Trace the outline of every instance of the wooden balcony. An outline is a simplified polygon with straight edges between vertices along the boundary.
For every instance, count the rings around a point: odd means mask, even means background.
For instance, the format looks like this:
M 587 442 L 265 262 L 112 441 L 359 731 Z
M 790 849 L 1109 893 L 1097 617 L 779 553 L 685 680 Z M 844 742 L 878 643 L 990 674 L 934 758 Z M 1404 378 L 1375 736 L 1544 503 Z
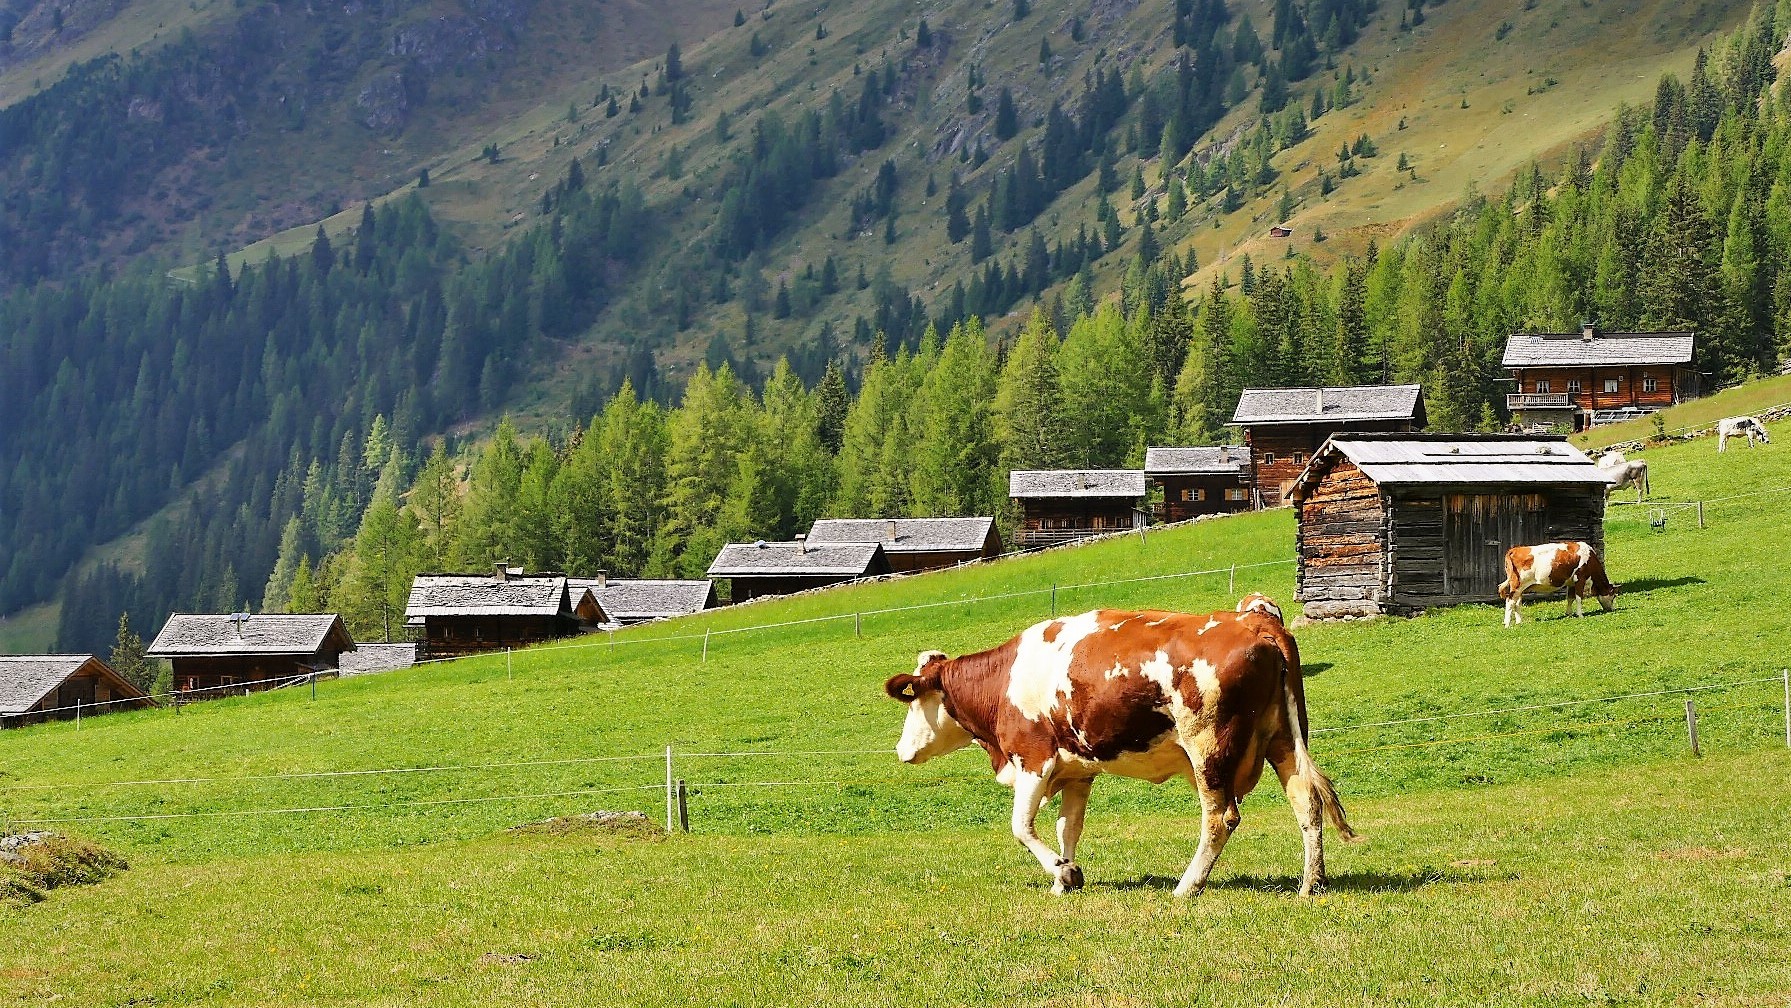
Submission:
M 1542 409 L 1571 409 L 1574 405 L 1572 393 L 1516 393 L 1507 395 L 1507 410 L 1512 411 Z

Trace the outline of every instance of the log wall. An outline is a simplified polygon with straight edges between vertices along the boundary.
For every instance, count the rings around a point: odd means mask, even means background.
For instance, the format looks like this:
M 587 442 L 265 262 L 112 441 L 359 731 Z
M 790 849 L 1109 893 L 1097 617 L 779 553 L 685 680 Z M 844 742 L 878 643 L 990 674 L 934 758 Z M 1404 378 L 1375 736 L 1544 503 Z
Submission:
M 1379 614 L 1385 598 L 1387 505 L 1379 488 L 1349 460 L 1338 458 L 1311 495 L 1298 504 L 1296 600 L 1303 603 L 1305 615 L 1314 618 Z

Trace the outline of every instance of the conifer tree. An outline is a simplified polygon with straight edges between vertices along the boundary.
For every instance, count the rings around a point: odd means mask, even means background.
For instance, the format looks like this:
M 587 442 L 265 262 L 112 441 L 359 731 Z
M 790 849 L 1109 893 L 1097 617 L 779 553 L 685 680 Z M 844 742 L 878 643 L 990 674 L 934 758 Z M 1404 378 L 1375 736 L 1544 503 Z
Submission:
M 120 614 L 114 642 L 107 665 L 128 682 L 147 692 L 151 689 L 155 675 L 154 665 L 145 654 L 145 646 L 139 635 L 130 628 L 128 611 Z

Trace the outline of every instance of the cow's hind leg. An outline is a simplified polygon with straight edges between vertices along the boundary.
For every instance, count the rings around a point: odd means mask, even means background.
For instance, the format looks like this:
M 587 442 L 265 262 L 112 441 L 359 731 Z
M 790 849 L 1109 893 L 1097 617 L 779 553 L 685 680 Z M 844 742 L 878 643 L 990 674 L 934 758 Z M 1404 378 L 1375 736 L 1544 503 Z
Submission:
M 1075 861 L 1075 852 L 1083 827 L 1086 808 L 1093 782 L 1093 778 L 1082 778 L 1067 783 L 1061 792 L 1059 814 L 1057 825 L 1060 854 L 1067 863 L 1067 874 L 1062 874 L 1053 891 L 1074 891 L 1084 885 L 1083 873 Z
M 1199 892 L 1204 887 L 1225 845 L 1241 820 L 1238 804 L 1230 788 L 1234 774 L 1210 765 L 1212 757 L 1203 758 L 1194 753 L 1190 753 L 1194 768 L 1192 775 L 1202 804 L 1202 838 L 1196 853 L 1174 891 L 1177 897 L 1185 897 Z
M 1317 782 L 1300 773 L 1298 759 L 1291 735 L 1285 733 L 1272 740 L 1269 751 L 1269 759 L 1281 781 L 1302 835 L 1304 858 L 1300 895 L 1310 895 L 1323 889 L 1325 881 L 1322 820 L 1323 812 Z
M 1069 859 L 1052 850 L 1036 833 L 1036 819 L 1038 811 L 1048 795 L 1048 781 L 1041 775 L 1022 771 L 1016 774 L 1014 785 L 1014 801 L 1011 824 L 1013 834 L 1053 878 L 1053 892 L 1059 893 L 1068 892 L 1067 884 L 1072 868 Z

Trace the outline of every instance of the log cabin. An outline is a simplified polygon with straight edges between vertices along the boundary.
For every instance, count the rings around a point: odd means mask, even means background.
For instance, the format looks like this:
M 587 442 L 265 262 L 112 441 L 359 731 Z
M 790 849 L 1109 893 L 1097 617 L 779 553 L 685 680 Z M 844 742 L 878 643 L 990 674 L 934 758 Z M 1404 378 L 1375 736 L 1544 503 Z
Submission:
M 1333 435 L 1344 433 L 1407 432 L 1424 430 L 1426 422 L 1421 385 L 1405 385 L 1304 388 L 1244 389 L 1230 425 L 1243 428 L 1244 443 L 1250 450 L 1254 507 L 1279 507 L 1315 452 Z
M 944 568 L 980 559 L 989 559 L 1001 555 L 1002 541 L 992 516 L 956 517 L 869 519 L 822 518 L 813 523 L 806 540 L 810 544 L 844 542 L 878 542 L 882 546 L 892 573 L 910 573 Z
M 424 574 L 414 578 L 405 610 L 406 626 L 422 629 L 422 651 L 429 659 L 530 645 L 578 635 L 581 621 L 597 622 L 598 616 L 588 592 L 571 593 L 566 576 L 555 574 L 530 575 L 500 564 L 492 575 Z
M 1096 535 L 1142 527 L 1148 518 L 1144 509 L 1147 490 L 1145 473 L 1141 470 L 1016 470 L 1010 472 L 1010 496 L 1020 509 L 1020 521 L 1016 536 L 1016 546 L 1026 549 L 1055 545 Z
M 1602 551 L 1607 484 L 1595 464 L 1561 437 L 1438 435 L 1346 435 L 1331 439 L 1312 460 L 1291 491 L 1298 519 L 1296 599 L 1310 619 L 1412 614 L 1434 606 L 1496 601 L 1508 548 L 1554 541 L 1586 541 Z
M 1155 518 L 1165 522 L 1179 522 L 1202 516 L 1248 510 L 1251 506 L 1250 480 L 1251 474 L 1249 449 L 1243 446 L 1228 445 L 1212 447 L 1154 447 L 1146 449 L 1145 474 L 1162 491 Z
M 341 654 L 356 647 L 339 616 L 335 614 L 172 614 L 145 654 L 171 660 L 174 690 L 199 693 L 186 699 L 205 699 L 272 688 L 317 672 L 336 670 Z
M 842 584 L 859 579 L 890 573 L 890 566 L 881 545 L 875 542 L 809 544 L 803 536 L 794 541 L 739 543 L 725 545 L 706 572 L 710 578 L 727 578 L 730 582 L 730 602 L 738 603 L 761 597 L 787 594 Z
M 568 578 L 569 589 L 575 594 L 582 590 L 590 592 L 596 607 L 596 618 L 584 620 L 590 626 L 617 627 L 692 614 L 719 605 L 714 583 L 709 580 L 627 579 L 609 578 L 605 572 L 593 578 Z
M 1578 333 L 1511 334 L 1502 361 L 1514 384 L 1505 401 L 1514 423 L 1526 427 L 1547 427 L 1563 433 L 1637 417 L 1698 397 L 1701 393 L 1701 374 L 1693 368 L 1696 334 L 1679 331 L 1639 332 L 1604 332 L 1587 322 Z
M 154 706 L 156 702 L 95 655 L 51 654 L 47 655 L 0 655 L 0 727 L 10 727 L 55 719 L 71 719 L 77 716 Z

